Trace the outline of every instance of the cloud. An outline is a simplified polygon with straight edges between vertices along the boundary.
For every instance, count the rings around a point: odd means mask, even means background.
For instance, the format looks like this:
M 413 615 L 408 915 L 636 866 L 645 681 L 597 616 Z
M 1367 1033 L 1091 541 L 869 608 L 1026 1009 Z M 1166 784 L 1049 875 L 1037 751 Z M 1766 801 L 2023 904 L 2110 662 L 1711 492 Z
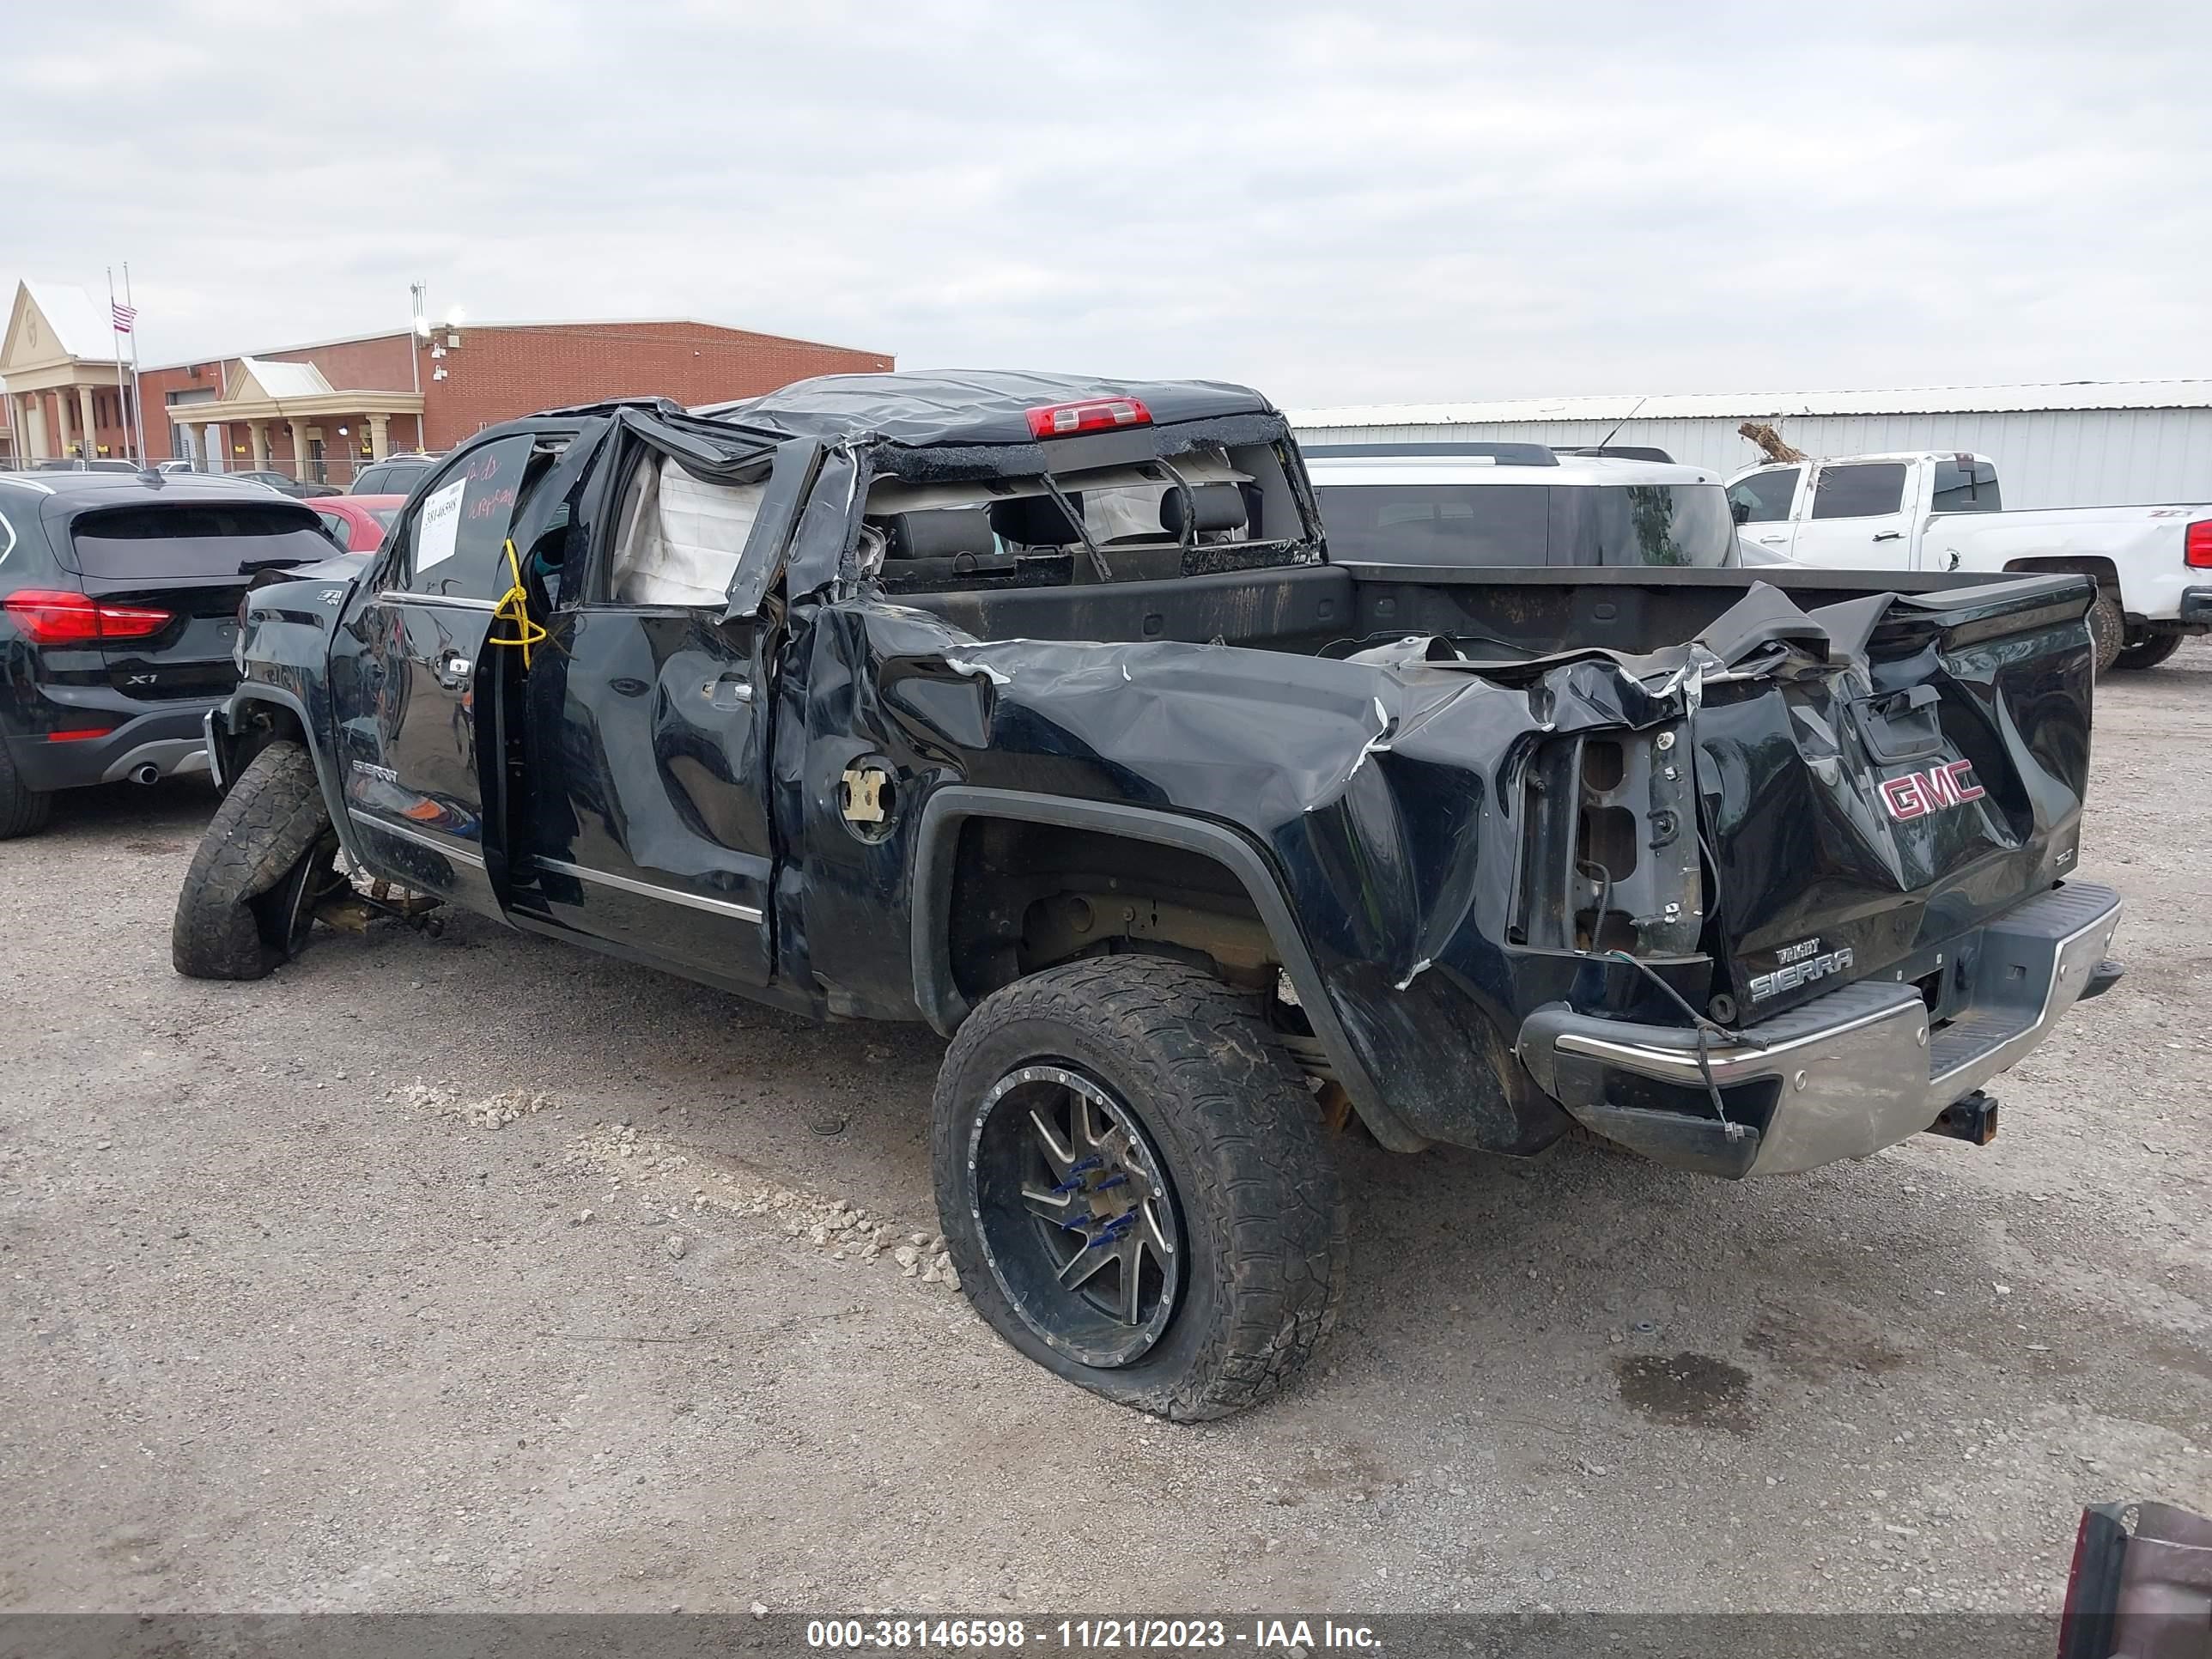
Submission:
M 1065 14 L 1029 5 L 404 4 L 289 15 L 256 2 L 15 15 L 0 88 L 18 163 L 6 250 L 25 274 L 98 284 L 108 262 L 131 259 L 149 351 L 163 357 L 267 347 L 404 323 L 409 281 L 480 319 L 683 314 L 893 351 L 908 366 L 975 363 L 1246 379 L 1288 403 L 2206 374 L 2212 128 L 2194 82 L 2212 33 L 2199 9 L 1793 9 L 1122 4 Z

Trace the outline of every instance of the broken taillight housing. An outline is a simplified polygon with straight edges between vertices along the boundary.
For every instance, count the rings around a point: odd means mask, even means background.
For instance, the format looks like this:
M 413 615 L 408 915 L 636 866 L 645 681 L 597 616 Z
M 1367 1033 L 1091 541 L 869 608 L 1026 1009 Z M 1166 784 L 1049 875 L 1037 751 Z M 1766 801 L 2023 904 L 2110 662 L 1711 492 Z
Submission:
M 89 643 L 109 640 L 141 639 L 160 633 L 173 620 L 171 612 L 148 607 L 103 605 L 82 593 L 56 590 L 23 589 L 6 597 L 3 610 L 27 641 L 39 644 Z
M 2185 560 L 2189 568 L 2212 568 L 2212 520 L 2193 522 L 2186 527 Z
M 1085 432 L 1150 424 L 1152 417 L 1145 404 L 1136 398 L 1099 398 L 1029 409 L 1025 416 L 1033 437 L 1045 439 Z

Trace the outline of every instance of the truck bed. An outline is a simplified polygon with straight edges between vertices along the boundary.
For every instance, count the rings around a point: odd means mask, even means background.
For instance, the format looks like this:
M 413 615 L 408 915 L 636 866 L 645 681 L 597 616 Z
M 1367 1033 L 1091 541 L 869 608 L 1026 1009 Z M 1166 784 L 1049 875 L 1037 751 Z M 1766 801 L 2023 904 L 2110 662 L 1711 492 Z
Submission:
M 1531 568 L 1425 569 L 1331 563 L 1141 582 L 905 596 L 902 603 L 929 611 L 981 640 L 1209 641 L 1306 654 L 1336 654 L 1370 643 L 1422 631 L 1490 641 L 1509 653 L 1532 657 L 1588 647 L 1638 654 L 1686 642 L 1763 582 L 1808 610 L 1884 592 L 1924 594 L 2022 580 L 2017 576 L 1774 567 L 1754 569 Z M 2076 578 L 2038 578 L 2065 589 Z

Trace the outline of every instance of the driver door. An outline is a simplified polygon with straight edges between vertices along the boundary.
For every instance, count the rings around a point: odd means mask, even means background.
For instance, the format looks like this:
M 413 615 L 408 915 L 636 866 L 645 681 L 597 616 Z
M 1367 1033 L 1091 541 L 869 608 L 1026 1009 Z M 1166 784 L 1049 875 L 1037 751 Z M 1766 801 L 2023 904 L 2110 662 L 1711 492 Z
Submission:
M 361 849 L 378 872 L 479 912 L 499 915 L 506 882 L 501 836 L 488 832 L 478 714 L 497 681 L 487 666 L 495 608 L 511 580 L 504 549 L 515 514 L 550 466 L 562 434 L 539 431 L 501 436 L 457 453 L 400 519 L 332 643 L 331 686 L 345 805 Z

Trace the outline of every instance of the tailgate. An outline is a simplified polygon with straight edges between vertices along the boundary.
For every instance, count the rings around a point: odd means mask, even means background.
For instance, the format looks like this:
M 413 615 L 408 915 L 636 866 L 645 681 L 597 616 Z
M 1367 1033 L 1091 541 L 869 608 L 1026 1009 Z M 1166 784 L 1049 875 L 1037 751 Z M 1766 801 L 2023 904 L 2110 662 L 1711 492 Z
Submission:
M 219 696 L 229 691 L 237 678 L 233 659 L 240 606 L 250 583 L 261 571 L 276 572 L 331 557 L 333 548 L 311 511 L 289 501 L 217 503 L 181 501 L 150 503 L 82 514 L 72 522 L 67 550 L 86 593 L 103 605 L 144 613 L 147 631 L 103 641 L 110 684 L 133 697 L 151 700 Z
M 2089 758 L 2091 653 L 2084 617 L 2094 590 L 2084 580 L 2044 578 L 1890 599 L 1860 659 L 1763 677 L 1721 677 L 1707 684 L 1694 728 L 1702 828 L 1718 889 L 1713 926 L 1741 1019 L 1754 1022 L 1848 981 L 1882 972 L 2008 909 L 2071 872 Z

